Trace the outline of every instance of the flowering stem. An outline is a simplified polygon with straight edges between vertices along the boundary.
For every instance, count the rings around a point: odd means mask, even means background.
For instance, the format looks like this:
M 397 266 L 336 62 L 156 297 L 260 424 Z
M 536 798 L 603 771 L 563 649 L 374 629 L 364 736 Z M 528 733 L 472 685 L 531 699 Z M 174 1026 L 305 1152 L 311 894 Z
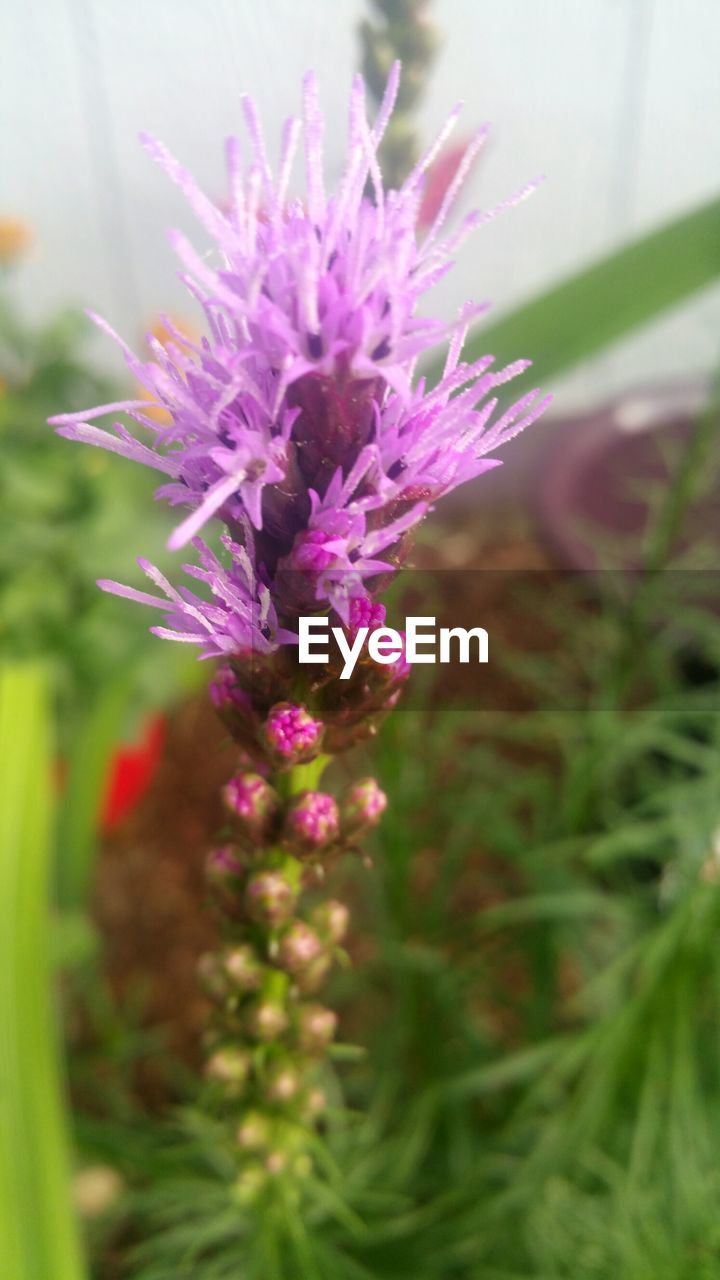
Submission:
M 326 1097 L 320 1085 L 324 1057 L 337 1028 L 336 1014 L 315 999 L 339 954 L 350 916 L 346 907 L 335 899 L 309 904 L 306 893 L 322 880 L 327 865 L 378 819 L 386 800 L 371 778 L 350 788 L 338 804 L 332 796 L 316 789 L 333 752 L 319 750 L 326 727 L 299 704 L 277 703 L 260 722 L 256 705 L 243 698 L 234 673 L 224 670 L 215 679 L 212 697 L 243 748 L 242 760 L 256 769 L 241 768 L 222 792 L 229 817 L 229 841 L 213 851 L 208 859 L 208 878 L 221 918 L 222 943 L 217 951 L 201 958 L 200 976 L 213 1004 L 206 1067 L 210 1105 L 216 1105 L 229 1127 L 237 1155 L 236 1195 L 241 1203 L 253 1200 L 279 1177 L 296 1180 L 308 1173 L 313 1142 L 326 1110 Z

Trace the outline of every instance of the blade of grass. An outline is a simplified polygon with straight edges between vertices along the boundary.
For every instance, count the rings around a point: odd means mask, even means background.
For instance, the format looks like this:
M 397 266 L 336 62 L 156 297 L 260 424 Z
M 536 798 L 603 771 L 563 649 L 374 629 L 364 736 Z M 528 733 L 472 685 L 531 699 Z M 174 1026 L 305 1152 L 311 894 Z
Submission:
M 81 1280 L 85 1274 L 70 1197 L 67 1131 L 63 1109 L 56 1030 L 50 1005 L 49 900 L 51 834 L 50 741 L 47 689 L 43 674 L 35 667 L 0 668 L 0 1112 L 2 1135 L 0 1146 L 0 1251 L 3 1261 L 2 1274 L 16 1280 Z
M 521 356 L 531 358 L 534 366 L 513 384 L 513 390 L 534 383 L 543 384 L 685 300 L 695 292 L 720 279 L 720 197 L 667 224 L 606 257 L 470 337 L 463 351 L 467 362 L 491 351 L 502 364 Z M 427 372 L 431 382 L 440 379 L 443 362 L 434 362 Z

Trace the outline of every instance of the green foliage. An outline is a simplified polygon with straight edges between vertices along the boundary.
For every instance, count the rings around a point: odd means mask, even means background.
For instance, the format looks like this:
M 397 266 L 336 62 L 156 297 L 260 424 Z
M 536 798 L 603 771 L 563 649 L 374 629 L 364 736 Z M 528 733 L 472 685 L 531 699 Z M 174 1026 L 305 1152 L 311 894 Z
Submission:
M 144 631 L 131 610 L 97 591 L 95 580 L 99 575 L 128 577 L 136 555 L 161 553 L 168 519 L 153 503 L 154 478 L 146 470 L 95 449 L 80 448 L 56 436 L 47 423 L 48 416 L 118 399 L 118 389 L 92 370 L 84 354 L 88 323 L 76 314 L 64 314 L 36 331 L 24 324 L 6 296 L 0 295 L 0 445 L 4 459 L 0 481 L 0 653 L 6 658 L 42 657 L 50 668 L 62 708 L 62 742 L 100 691 L 110 670 L 132 666 L 136 674 L 135 702 L 158 701 L 172 689 L 179 668 Z
M 0 472 L 0 657 L 7 661 L 41 658 L 50 675 L 57 714 L 57 745 L 66 759 L 66 784 L 60 811 L 58 867 L 60 904 L 73 910 L 83 907 L 92 868 L 100 808 L 113 750 L 135 724 L 138 712 L 167 701 L 188 678 L 190 664 L 186 653 L 165 651 L 126 604 L 102 594 L 95 585 L 98 576 L 132 579 L 134 559 L 141 552 L 162 563 L 168 516 L 153 505 L 154 478 L 146 470 L 92 448 L 80 448 L 56 435 L 48 425 L 48 416 L 118 399 L 118 390 L 92 369 L 84 355 L 87 325 L 83 318 L 68 312 L 35 331 L 23 323 L 7 296 L 0 294 L 0 446 L 4 463 Z
M 70 1200 L 66 1120 L 61 1097 L 61 1076 L 54 1018 L 50 1002 L 50 952 L 49 948 L 51 847 L 50 710 L 46 675 L 34 666 L 0 667 L 0 1018 L 0 1130 L 0 1250 L 4 1274 L 15 1280 L 38 1280 L 42 1277 L 81 1280 L 84 1273 Z

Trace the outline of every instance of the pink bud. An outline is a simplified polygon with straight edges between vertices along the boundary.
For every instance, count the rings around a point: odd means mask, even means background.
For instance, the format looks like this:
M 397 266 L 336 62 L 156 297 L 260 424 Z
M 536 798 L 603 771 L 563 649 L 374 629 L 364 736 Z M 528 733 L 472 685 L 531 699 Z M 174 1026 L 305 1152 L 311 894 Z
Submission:
M 312 1087 L 303 1098 L 301 1111 L 304 1119 L 309 1120 L 315 1119 L 319 1115 L 327 1108 L 327 1099 L 326 1095 L 322 1089 L 318 1087 Z
M 257 773 L 246 772 L 237 775 L 230 780 L 223 789 L 223 797 L 226 807 L 237 821 L 242 830 L 253 840 L 258 843 L 269 836 L 276 815 L 279 809 L 279 798 L 273 787 Z
M 366 626 L 371 630 L 376 629 L 384 624 L 386 616 L 386 609 L 381 603 L 375 602 L 368 597 L 352 597 L 349 603 L 349 616 L 347 629 L 353 638 L 361 628 Z
M 224 972 L 232 985 L 237 991 L 248 992 L 256 990 L 260 983 L 262 975 L 262 967 L 252 947 L 247 944 L 242 944 L 228 950 L 223 954 L 221 961 Z
M 300 1079 L 298 1073 L 292 1066 L 284 1064 L 278 1064 L 269 1071 L 267 1085 L 267 1096 L 270 1101 L 278 1103 L 290 1101 L 297 1094 L 300 1087 Z
M 277 1039 L 286 1029 L 288 1025 L 288 1017 L 282 1005 L 268 997 L 259 998 L 247 1011 L 247 1023 L 250 1033 L 258 1040 L 268 1042 Z
M 343 797 L 341 804 L 341 830 L 344 837 L 350 839 L 356 838 L 377 824 L 387 805 L 387 797 L 373 778 L 368 777 L 350 786 Z
M 282 1173 L 287 1166 L 288 1160 L 287 1153 L 279 1150 L 268 1152 L 265 1162 L 265 1167 L 270 1175 L 276 1176 Z
M 343 941 L 349 925 L 350 915 L 348 908 L 341 902 L 334 900 L 330 900 L 317 905 L 311 913 L 311 922 L 322 938 L 333 944 L 338 944 Z
M 246 1150 L 259 1150 L 268 1145 L 270 1138 L 270 1126 L 266 1117 L 257 1111 L 252 1111 L 245 1114 L 237 1130 L 236 1138 L 239 1146 Z
M 304 922 L 297 920 L 292 923 L 284 933 L 279 944 L 277 959 L 279 965 L 288 972 L 292 974 L 297 974 L 308 968 L 323 952 L 323 944 L 317 932 Z
M 248 1054 L 242 1050 L 232 1046 L 228 1046 L 216 1050 L 206 1063 L 205 1072 L 209 1079 L 225 1086 L 226 1090 L 233 1095 L 239 1095 L 246 1080 L 250 1069 L 250 1059 Z
M 245 690 L 241 688 L 230 664 L 222 664 L 216 671 L 209 684 L 209 694 L 214 706 L 219 713 L 238 711 L 249 715 L 252 709 L 251 699 Z
M 270 711 L 263 727 L 262 738 L 272 757 L 278 765 L 289 766 L 309 761 L 316 757 L 320 749 L 324 727 L 321 721 L 315 720 L 304 706 L 283 702 L 275 705 Z
M 325 793 L 307 790 L 294 797 L 289 804 L 285 821 L 285 837 L 293 852 L 301 856 L 316 852 L 336 839 L 339 833 L 339 813 L 337 805 L 333 797 Z
M 300 1008 L 297 1021 L 299 1047 L 306 1053 L 320 1053 L 325 1050 L 334 1037 L 337 1026 L 337 1015 L 330 1009 L 318 1004 L 307 1004 Z
M 294 911 L 297 899 L 297 892 L 280 870 L 266 870 L 257 872 L 249 878 L 245 892 L 245 903 L 249 916 L 257 923 L 273 926 L 277 926 L 290 919 Z
M 243 867 L 233 846 L 229 845 L 215 847 L 208 855 L 205 866 L 205 871 L 208 882 L 213 888 L 223 890 L 237 890 L 243 874 Z
M 329 567 L 337 557 L 332 536 L 320 529 L 308 529 L 298 534 L 294 542 L 289 562 L 291 569 L 299 571 L 319 574 Z

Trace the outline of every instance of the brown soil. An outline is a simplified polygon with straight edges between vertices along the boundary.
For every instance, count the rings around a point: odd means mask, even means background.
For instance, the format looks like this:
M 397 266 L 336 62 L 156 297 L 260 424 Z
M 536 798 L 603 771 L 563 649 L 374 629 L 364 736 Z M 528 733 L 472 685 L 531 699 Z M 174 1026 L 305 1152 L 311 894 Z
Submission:
M 144 799 L 105 842 L 99 862 L 94 907 L 105 948 L 105 961 L 111 988 L 121 1003 L 132 1002 L 140 993 L 144 1022 L 161 1033 L 165 1047 L 189 1064 L 196 1064 L 207 1007 L 194 978 L 198 956 L 213 944 L 216 929 L 212 912 L 203 909 L 205 897 L 203 863 L 214 834 L 222 820 L 219 789 L 232 771 L 236 753 L 205 697 L 195 697 L 170 713 L 166 745 L 156 777 Z M 142 1074 L 152 1077 L 152 1063 Z

